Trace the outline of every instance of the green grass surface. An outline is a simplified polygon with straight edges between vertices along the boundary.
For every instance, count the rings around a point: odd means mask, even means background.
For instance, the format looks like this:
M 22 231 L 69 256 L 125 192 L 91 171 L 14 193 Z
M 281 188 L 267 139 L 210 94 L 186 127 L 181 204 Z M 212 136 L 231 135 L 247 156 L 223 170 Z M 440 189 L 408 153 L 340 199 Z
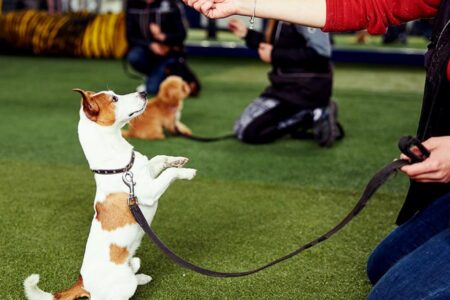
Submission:
M 335 97 L 339 103 L 341 120 L 347 132 L 346 139 L 331 149 L 321 149 L 311 141 L 298 141 L 285 138 L 271 145 L 250 146 L 231 140 L 209 144 L 203 144 L 177 138 L 156 142 L 133 140 L 136 149 L 149 156 L 160 154 L 186 156 L 190 158 L 189 166 L 198 169 L 198 175 L 192 182 L 175 182 L 162 198 L 153 225 L 162 238 L 179 254 L 200 265 L 222 271 L 234 271 L 252 268 L 284 254 L 326 231 L 348 212 L 357 200 L 362 189 L 375 171 L 399 155 L 396 146 L 399 136 L 414 133 L 420 107 L 424 75 L 421 69 L 397 69 L 368 66 L 357 67 L 338 65 L 335 72 Z M 33 272 L 41 275 L 41 288 L 48 291 L 58 291 L 71 285 L 78 275 L 92 216 L 95 185 L 77 138 L 79 95 L 70 91 L 76 87 L 93 90 L 112 89 L 119 93 L 131 92 L 140 83 L 124 76 L 120 61 L 19 57 L 0 56 L 0 179 L 0 222 L 1 232 L 0 255 L 2 262 L 0 284 L 0 299 L 24 299 L 21 282 Z M 406 191 L 407 181 L 403 176 L 397 176 L 381 189 L 364 212 L 337 236 L 293 259 L 253 276 L 239 279 L 219 279 L 209 278 L 181 269 L 166 258 L 148 240 L 144 240 L 138 254 L 142 259 L 142 271 L 154 277 L 151 283 L 138 289 L 135 299 L 364 299 L 370 289 L 365 273 L 366 259 L 373 248 L 392 229 L 395 217 Z M 204 88 L 201 98 L 187 100 L 182 119 L 199 135 L 216 135 L 230 132 L 233 122 L 242 110 L 265 86 L 268 67 L 254 60 L 212 59 L 190 59 L 192 66 L 201 78 Z

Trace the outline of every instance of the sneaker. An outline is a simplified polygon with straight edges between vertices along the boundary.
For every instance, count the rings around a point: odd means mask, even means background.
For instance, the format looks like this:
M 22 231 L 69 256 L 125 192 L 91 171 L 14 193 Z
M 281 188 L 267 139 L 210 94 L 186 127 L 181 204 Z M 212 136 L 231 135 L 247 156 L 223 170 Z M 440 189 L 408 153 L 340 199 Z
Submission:
M 314 138 L 318 143 L 322 147 L 331 147 L 335 141 L 343 138 L 345 134 L 342 125 L 337 122 L 337 104 L 335 101 L 331 100 L 329 105 L 324 108 L 318 108 L 313 111 L 313 130 Z
M 139 85 L 136 87 L 136 92 L 140 93 L 142 92 L 146 92 L 146 86 L 144 83 Z

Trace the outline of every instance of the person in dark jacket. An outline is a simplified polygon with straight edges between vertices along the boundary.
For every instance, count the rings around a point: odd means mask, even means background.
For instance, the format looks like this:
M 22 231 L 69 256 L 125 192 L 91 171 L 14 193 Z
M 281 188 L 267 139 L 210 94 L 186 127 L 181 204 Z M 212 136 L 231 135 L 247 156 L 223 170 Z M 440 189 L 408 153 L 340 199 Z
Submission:
M 245 40 L 248 47 L 257 50 L 261 60 L 272 65 L 272 69 L 269 75 L 270 84 L 257 99 L 252 102 L 245 110 L 235 124 L 234 131 L 240 141 L 254 144 L 269 143 L 287 134 L 295 136 L 302 135 L 309 129 L 313 129 L 313 134 L 319 145 L 329 147 L 342 135 L 342 129 L 337 124 L 337 108 L 335 102 L 331 102 L 332 86 L 332 66 L 330 61 L 331 49 L 329 35 L 316 29 L 272 20 L 268 21 L 265 33 L 249 30 L 242 21 L 234 19 L 229 22 L 230 30 Z
M 182 12 L 180 7 L 176 0 L 128 0 L 126 6 L 126 31 L 129 49 L 126 59 L 133 68 L 146 76 L 145 87 L 140 88 L 152 94 L 157 94 L 160 84 L 166 76 L 166 68 L 171 64 L 184 59 L 184 42 L 187 36 L 186 27 L 183 21 Z

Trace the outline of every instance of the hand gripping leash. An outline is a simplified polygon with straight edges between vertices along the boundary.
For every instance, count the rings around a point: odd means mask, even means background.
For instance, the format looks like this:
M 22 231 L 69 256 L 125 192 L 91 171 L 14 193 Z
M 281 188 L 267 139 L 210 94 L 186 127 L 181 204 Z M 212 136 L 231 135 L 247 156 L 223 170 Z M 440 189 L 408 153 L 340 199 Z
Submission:
M 134 194 L 134 183 L 133 178 L 129 176 L 125 179 L 126 174 L 124 174 L 124 182 L 130 187 L 130 196 L 129 207 L 136 220 L 149 237 L 161 251 L 176 263 L 182 267 L 207 276 L 216 277 L 240 277 L 250 275 L 261 271 L 295 256 L 306 250 L 328 239 L 343 228 L 354 218 L 361 212 L 375 192 L 386 182 L 389 177 L 402 167 L 409 164 L 423 161 L 430 155 L 429 151 L 423 146 L 417 138 L 411 137 L 403 137 L 399 143 L 399 147 L 402 152 L 409 157 L 411 161 L 405 160 L 396 160 L 389 164 L 379 171 L 371 178 L 359 200 L 351 211 L 336 225 L 324 234 L 313 240 L 303 245 L 294 251 L 262 266 L 251 270 L 239 272 L 220 272 L 207 269 L 201 267 L 193 264 L 179 256 L 166 246 L 151 228 L 147 222 L 139 207 L 137 200 Z

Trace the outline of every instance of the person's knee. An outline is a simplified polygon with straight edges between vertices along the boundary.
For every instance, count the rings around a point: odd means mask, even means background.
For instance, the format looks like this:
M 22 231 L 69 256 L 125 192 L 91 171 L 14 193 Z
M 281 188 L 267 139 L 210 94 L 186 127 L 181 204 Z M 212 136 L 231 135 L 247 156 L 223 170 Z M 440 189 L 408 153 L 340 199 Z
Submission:
M 151 78 L 147 78 L 146 83 L 146 92 L 150 94 L 155 95 L 157 94 L 159 90 L 159 86 L 160 82 L 158 80 L 158 83 L 155 79 Z
M 401 258 L 401 254 L 399 253 L 399 249 L 401 241 L 397 239 L 396 231 L 394 231 L 379 244 L 374 250 L 371 254 L 368 259 L 367 266 L 367 274 L 370 281 L 374 286 L 386 272 Z
M 384 269 L 381 265 L 383 264 L 383 256 L 380 251 L 376 251 L 379 249 L 377 247 L 371 254 L 368 259 L 367 266 L 367 274 L 368 278 L 373 285 L 375 285 L 382 276 L 385 273 L 381 270 Z
M 127 56 L 127 60 L 130 65 L 136 68 L 137 67 L 138 67 L 141 65 L 145 54 L 143 52 L 140 48 L 133 48 L 128 52 Z
M 247 144 L 265 144 L 273 142 L 276 139 L 268 135 L 266 135 L 261 132 L 261 130 L 255 130 L 255 128 L 249 127 L 247 127 L 247 128 L 243 130 L 241 134 L 237 136 L 240 141 Z

